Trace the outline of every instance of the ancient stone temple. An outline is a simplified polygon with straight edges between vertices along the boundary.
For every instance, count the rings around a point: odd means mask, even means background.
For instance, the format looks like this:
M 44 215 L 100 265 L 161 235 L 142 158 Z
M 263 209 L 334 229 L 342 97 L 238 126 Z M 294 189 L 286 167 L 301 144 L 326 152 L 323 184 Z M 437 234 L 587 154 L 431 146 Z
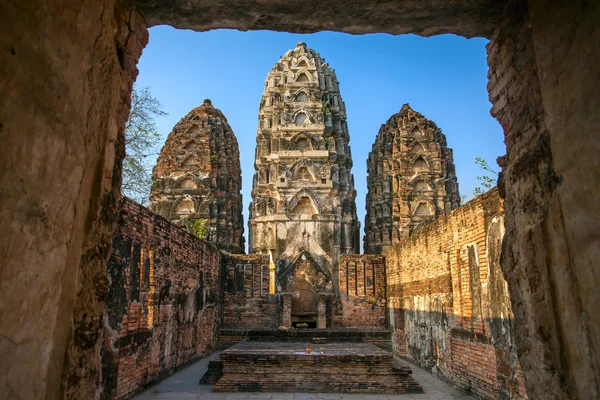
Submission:
M 337 291 L 337 264 L 339 254 L 359 253 L 359 223 L 357 218 L 351 156 L 345 106 L 342 100 L 335 72 L 316 51 L 310 49 L 303 43 L 298 43 L 295 49 L 290 50 L 279 60 L 268 74 L 259 110 L 259 121 L 249 225 L 251 253 L 268 254 L 277 265 L 276 291 L 293 293 L 292 314 L 296 316 L 315 314 L 314 306 L 317 293 Z
M 366 202 L 364 249 L 366 254 L 378 254 L 404 238 L 408 237 L 416 227 L 434 220 L 443 214 L 447 214 L 460 205 L 460 198 L 452 151 L 447 145 L 445 136 L 435 123 L 412 109 L 408 104 L 404 104 L 399 113 L 395 114 L 380 128 L 367 162 L 368 178 L 368 192 Z
M 202 105 L 192 110 L 176 124 L 162 149 L 153 172 L 153 184 L 150 197 L 150 209 L 177 224 L 189 225 L 197 220 L 204 220 L 207 231 L 206 239 L 221 249 L 234 253 L 244 253 L 244 247 L 241 185 L 241 172 L 238 146 L 236 138 L 223 113 L 212 105 L 207 98 Z

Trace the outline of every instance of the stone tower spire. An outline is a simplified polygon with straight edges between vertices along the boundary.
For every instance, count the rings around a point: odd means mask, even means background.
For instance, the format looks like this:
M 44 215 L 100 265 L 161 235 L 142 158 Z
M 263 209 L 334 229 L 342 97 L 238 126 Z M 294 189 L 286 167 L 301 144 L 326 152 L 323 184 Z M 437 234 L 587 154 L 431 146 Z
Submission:
M 367 162 L 368 176 L 367 180 L 368 192 L 366 200 L 366 211 L 364 246 L 365 253 L 378 254 L 403 238 L 408 236 L 418 225 L 434 220 L 444 213 L 448 213 L 460 205 L 460 198 L 452 151 L 447 145 L 445 136 L 433 121 L 429 120 L 405 103 L 399 113 L 393 115 L 380 129 Z
M 242 211 L 241 180 L 240 160 L 237 140 L 223 113 L 212 106 L 211 100 L 206 99 L 202 105 L 192 110 L 176 124 L 165 143 L 153 171 L 153 183 L 150 198 L 150 208 L 157 213 L 174 222 L 189 225 L 197 219 L 206 220 L 207 240 L 223 250 L 235 253 L 243 253 L 245 245 Z
M 267 76 L 258 116 L 259 121 L 249 225 L 250 237 L 250 252 L 271 255 L 278 263 L 278 273 L 291 265 L 305 251 L 323 272 L 328 271 L 335 278 L 338 254 L 359 253 L 359 224 L 356 214 L 354 181 L 351 171 L 352 165 L 345 105 L 341 98 L 336 74 L 318 53 L 299 42 L 294 49 L 287 52 L 275 65 Z

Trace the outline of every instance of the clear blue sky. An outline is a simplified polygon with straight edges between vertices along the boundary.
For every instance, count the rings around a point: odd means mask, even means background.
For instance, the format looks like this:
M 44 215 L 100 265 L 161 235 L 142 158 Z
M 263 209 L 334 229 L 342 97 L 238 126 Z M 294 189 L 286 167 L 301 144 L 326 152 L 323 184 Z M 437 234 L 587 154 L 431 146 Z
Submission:
M 153 95 L 162 103 L 169 115 L 156 121 L 160 133 L 165 138 L 177 122 L 207 97 L 227 118 L 239 142 L 243 180 L 244 214 L 246 230 L 252 180 L 258 109 L 267 73 L 284 53 L 301 40 L 321 54 L 337 74 L 340 84 L 341 95 L 346 104 L 353 159 L 358 213 L 364 229 L 366 185 L 366 160 L 380 126 L 405 103 L 435 122 L 445 134 L 449 145 L 453 150 L 461 195 L 471 199 L 477 176 L 484 173 L 474 162 L 475 157 L 483 157 L 497 171 L 496 157 L 505 154 L 502 129 L 496 120 L 491 117 L 487 89 L 486 38 L 466 39 L 452 35 L 444 35 L 427 38 L 410 35 L 391 36 L 386 34 L 354 35 L 330 32 L 303 35 L 263 31 L 245 32 L 222 30 L 200 33 L 160 26 L 150 29 L 150 40 L 140 60 L 137 82 L 140 86 L 149 86 Z

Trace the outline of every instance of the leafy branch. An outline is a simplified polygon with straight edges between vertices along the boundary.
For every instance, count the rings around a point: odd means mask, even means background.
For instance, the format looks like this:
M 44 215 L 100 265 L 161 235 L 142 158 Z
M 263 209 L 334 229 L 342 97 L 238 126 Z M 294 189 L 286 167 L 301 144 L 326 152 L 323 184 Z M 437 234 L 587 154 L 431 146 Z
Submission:
M 155 98 L 151 94 L 148 87 L 140 88 L 134 85 L 131 97 L 131 105 L 129 118 L 125 126 L 125 143 L 126 153 L 123 163 L 123 173 L 122 190 L 123 194 L 144 205 L 148 200 L 152 182 L 150 171 L 154 156 L 158 155 L 157 146 L 161 140 L 153 118 L 159 116 L 164 116 L 168 114 L 162 110 L 162 104 Z
M 479 185 L 474 189 L 473 194 L 476 196 L 482 194 L 486 192 L 490 189 L 496 184 L 498 173 L 494 170 L 488 165 L 487 161 L 479 157 L 475 157 L 475 164 L 485 171 L 494 175 L 492 177 L 488 175 L 477 176 L 477 180 L 479 181 Z

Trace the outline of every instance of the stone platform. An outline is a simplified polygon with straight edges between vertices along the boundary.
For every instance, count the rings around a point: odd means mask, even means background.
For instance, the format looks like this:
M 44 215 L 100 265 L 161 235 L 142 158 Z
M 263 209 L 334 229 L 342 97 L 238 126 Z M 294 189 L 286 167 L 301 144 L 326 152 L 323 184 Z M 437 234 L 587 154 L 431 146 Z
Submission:
M 365 343 L 372 343 L 384 348 L 389 348 L 391 343 L 391 332 L 387 330 L 333 329 L 301 329 L 284 330 L 270 329 L 239 330 L 235 329 L 223 329 L 219 330 L 218 345 L 219 350 L 224 350 L 235 344 L 239 343 L 245 340 L 271 342 L 275 341 L 280 342 L 301 342 L 306 343 L 321 344 L 342 342 Z
M 214 392 L 240 392 L 244 391 L 265 392 L 373 393 L 422 393 L 422 388 L 411 376 L 412 372 L 410 368 L 395 363 L 391 353 L 369 343 L 342 343 L 312 344 L 312 354 L 305 354 L 305 343 L 257 342 L 244 341 L 222 352 L 220 358 L 223 364 L 223 375 L 214 386 Z M 321 348 L 326 349 L 322 355 Z

